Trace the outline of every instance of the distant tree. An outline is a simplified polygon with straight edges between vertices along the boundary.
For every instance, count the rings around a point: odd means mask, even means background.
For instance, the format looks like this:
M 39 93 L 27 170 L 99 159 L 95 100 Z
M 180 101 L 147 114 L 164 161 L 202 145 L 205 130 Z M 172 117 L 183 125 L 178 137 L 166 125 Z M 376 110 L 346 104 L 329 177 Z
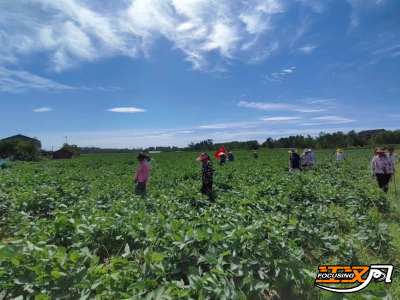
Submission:
M 73 155 L 75 156 L 79 156 L 80 154 L 80 150 L 78 146 L 76 145 L 70 145 L 66 143 L 64 143 L 62 147 L 59 149 L 64 149 L 69 151 L 75 154 Z
M 0 157 L 6 158 L 7 157 L 14 161 L 18 160 L 21 161 L 37 161 L 41 158 L 41 154 L 38 145 L 38 141 L 34 139 L 29 141 L 22 140 L 18 139 L 2 141 L 0 143 Z

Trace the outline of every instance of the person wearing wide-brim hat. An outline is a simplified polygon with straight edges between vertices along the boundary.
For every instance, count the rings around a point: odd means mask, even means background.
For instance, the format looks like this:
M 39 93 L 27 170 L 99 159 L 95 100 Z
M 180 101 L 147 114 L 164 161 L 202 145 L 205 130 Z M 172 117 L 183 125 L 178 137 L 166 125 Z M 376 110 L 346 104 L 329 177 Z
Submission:
M 230 150 L 228 153 L 228 160 L 229 162 L 233 162 L 234 161 L 234 157 L 232 152 Z
M 387 193 L 388 191 L 388 186 L 392 176 L 394 174 L 395 168 L 391 158 L 385 155 L 385 151 L 383 148 L 379 147 L 376 151 L 377 155 L 373 158 L 371 166 L 371 171 L 372 173 L 377 179 L 379 187 L 385 192 Z
M 312 164 L 312 157 L 310 152 L 308 148 L 304 149 L 302 154 L 300 156 L 300 164 L 302 169 L 305 169 L 311 166 Z
M 296 149 L 292 148 L 292 149 L 288 151 L 291 155 L 290 156 L 290 165 L 289 172 L 296 172 L 300 171 L 300 163 L 301 159 L 299 155 L 298 154 Z
M 213 187 L 213 181 L 214 169 L 211 163 L 210 158 L 206 153 L 202 153 L 196 160 L 202 162 L 202 183 L 201 192 L 204 196 L 205 195 L 211 192 Z
M 342 149 L 337 149 L 336 152 L 337 161 L 340 162 L 341 162 L 345 161 L 345 155 Z
M 138 168 L 135 176 L 135 180 L 136 184 L 135 191 L 137 195 L 142 195 L 142 196 L 146 195 L 147 191 L 146 190 L 146 186 L 148 182 L 149 178 L 149 167 L 146 161 L 147 157 L 145 154 L 141 153 L 137 156 L 137 158 L 139 162 Z
M 220 159 L 220 165 L 221 165 L 225 164 L 226 160 L 226 154 L 224 152 L 220 152 L 218 155 Z

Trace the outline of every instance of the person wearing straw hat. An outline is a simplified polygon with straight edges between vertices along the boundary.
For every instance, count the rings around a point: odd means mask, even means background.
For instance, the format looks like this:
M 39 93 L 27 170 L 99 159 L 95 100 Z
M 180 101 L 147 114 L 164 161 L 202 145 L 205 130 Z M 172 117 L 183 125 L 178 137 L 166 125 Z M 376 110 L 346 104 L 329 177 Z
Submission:
M 297 150 L 293 148 L 292 149 L 288 151 L 291 155 L 290 158 L 290 165 L 289 172 L 296 172 L 300 171 L 300 163 L 301 159 L 299 155 L 297 154 Z
M 220 160 L 220 165 L 221 165 L 225 164 L 226 160 L 226 156 L 224 152 L 220 152 L 219 154 Z
M 213 181 L 214 169 L 212 165 L 209 157 L 206 153 L 202 153 L 197 159 L 197 161 L 201 161 L 202 163 L 202 185 L 201 192 L 204 196 L 205 195 L 212 191 L 213 183 Z
M 394 174 L 394 170 L 395 168 L 391 158 L 385 155 L 385 151 L 382 147 L 376 149 L 377 156 L 375 156 L 372 162 L 371 168 L 372 174 L 374 174 L 377 179 L 379 187 L 380 188 L 386 193 L 388 192 L 388 186 L 392 176 Z
M 146 186 L 148 182 L 149 178 L 149 168 L 148 163 L 144 161 L 147 159 L 147 156 L 142 153 L 140 153 L 137 158 L 139 162 L 138 168 L 136 173 L 135 180 L 136 184 L 135 191 L 137 195 L 142 195 L 142 196 L 146 195 Z
M 303 150 L 303 152 L 300 157 L 300 164 L 302 169 L 305 169 L 311 166 L 312 164 L 312 157 L 310 152 L 308 148 L 307 148 Z
M 345 155 L 342 149 L 337 149 L 336 152 L 337 161 L 340 162 L 341 162 L 345 161 Z
M 234 161 L 234 157 L 232 152 L 230 150 L 228 153 L 228 160 L 229 162 L 233 162 Z

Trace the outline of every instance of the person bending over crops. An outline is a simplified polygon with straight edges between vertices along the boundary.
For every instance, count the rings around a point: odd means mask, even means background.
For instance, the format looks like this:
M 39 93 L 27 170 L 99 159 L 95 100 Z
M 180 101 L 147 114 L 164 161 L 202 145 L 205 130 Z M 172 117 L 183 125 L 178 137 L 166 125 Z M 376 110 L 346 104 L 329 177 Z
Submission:
M 137 195 L 142 195 L 142 196 L 146 195 L 146 186 L 148 182 L 149 178 L 149 167 L 145 159 L 147 159 L 146 155 L 142 154 L 139 154 L 137 158 L 139 162 L 138 168 L 136 173 L 135 180 L 136 184 L 135 191 Z
M 300 162 L 302 170 L 303 169 L 305 169 L 311 166 L 312 164 L 312 159 L 311 152 L 306 147 L 300 157 Z
M 228 160 L 229 162 L 233 162 L 234 161 L 234 157 L 232 152 L 230 150 L 228 153 Z
M 258 153 L 255 151 L 254 150 L 253 157 L 256 159 L 258 159 Z
M 290 165 L 289 172 L 296 172 L 300 171 L 300 160 L 301 160 L 299 155 L 297 154 L 297 150 L 295 149 L 291 149 L 291 150 L 287 152 L 291 153 L 290 160 Z
M 395 167 L 390 157 L 389 157 L 385 155 L 385 151 L 383 148 L 379 148 L 376 150 L 377 156 L 375 156 L 372 162 L 371 169 L 372 173 L 377 179 L 379 187 L 386 193 L 388 192 L 388 186 L 392 175 L 393 175 Z
M 342 149 L 337 149 L 336 154 L 337 160 L 338 162 L 342 162 L 345 161 L 345 155 Z
M 201 161 L 202 163 L 202 185 L 201 192 L 203 195 L 207 194 L 212 191 L 213 181 L 214 170 L 209 156 L 205 153 L 202 153 L 197 159 L 197 161 Z

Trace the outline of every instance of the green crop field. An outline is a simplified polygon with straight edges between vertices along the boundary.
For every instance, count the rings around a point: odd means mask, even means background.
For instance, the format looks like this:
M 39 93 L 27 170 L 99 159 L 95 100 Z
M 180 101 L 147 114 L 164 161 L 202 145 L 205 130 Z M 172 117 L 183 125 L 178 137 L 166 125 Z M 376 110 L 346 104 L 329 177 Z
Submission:
M 347 162 L 338 165 L 331 157 L 332 151 L 316 151 L 318 162 L 313 169 L 306 172 L 287 173 L 289 156 L 286 150 L 260 151 L 258 160 L 251 158 L 250 152 L 235 152 L 235 162 L 220 167 L 215 160 L 215 195 L 210 199 L 199 194 L 201 164 L 195 160 L 199 153 L 165 153 L 152 155 L 158 167 L 151 172 L 147 198 L 142 198 L 134 195 L 133 181 L 137 163 L 134 155 L 87 155 L 71 160 L 34 163 L 15 163 L 0 171 L 0 298 L 11 299 L 258 299 L 400 299 L 399 267 L 400 257 L 400 216 L 399 201 L 392 186 L 387 195 L 379 190 L 370 173 L 371 150 L 347 150 Z M 376 264 L 394 264 L 393 284 L 372 283 L 361 292 L 343 295 L 323 291 L 313 286 L 319 264 L 365 265 Z

